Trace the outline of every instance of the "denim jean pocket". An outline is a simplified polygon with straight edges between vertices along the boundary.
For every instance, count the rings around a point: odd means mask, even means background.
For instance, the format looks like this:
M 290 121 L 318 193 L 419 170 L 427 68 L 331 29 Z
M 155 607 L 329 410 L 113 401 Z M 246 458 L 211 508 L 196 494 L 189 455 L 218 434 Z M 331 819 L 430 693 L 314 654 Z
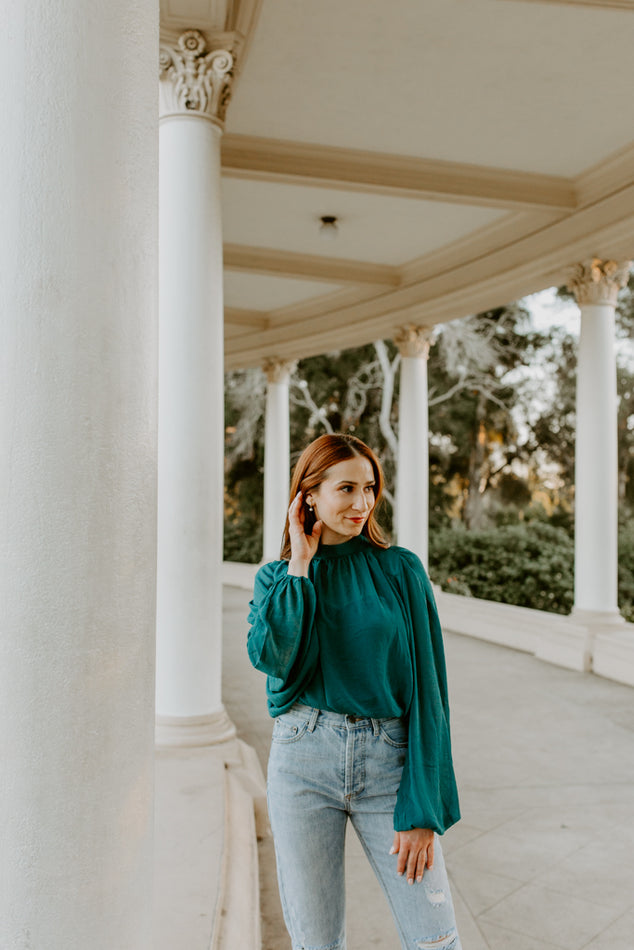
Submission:
M 379 725 L 380 736 L 390 745 L 396 748 L 405 748 L 408 744 L 408 730 L 407 721 L 401 718 L 396 717 L 381 721 Z
M 309 724 L 309 719 L 300 719 L 295 716 L 287 714 L 283 714 L 275 718 L 272 736 L 272 740 L 275 742 L 286 744 L 298 741 L 305 733 Z

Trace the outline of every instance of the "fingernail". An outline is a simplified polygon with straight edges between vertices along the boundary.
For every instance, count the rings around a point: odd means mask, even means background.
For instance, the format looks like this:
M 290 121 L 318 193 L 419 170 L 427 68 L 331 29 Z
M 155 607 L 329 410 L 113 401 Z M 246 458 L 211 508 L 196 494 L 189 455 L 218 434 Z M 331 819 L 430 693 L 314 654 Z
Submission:
M 409 885 L 413 885 L 414 881 L 413 882 L 413 878 L 408 878 L 408 883 Z
M 397 853 L 394 847 L 392 847 L 389 852 L 390 855 Z
M 404 871 L 399 871 L 397 872 L 398 876 L 403 876 Z
M 419 875 L 417 878 L 417 882 L 419 882 L 419 884 L 422 880 L 422 875 Z

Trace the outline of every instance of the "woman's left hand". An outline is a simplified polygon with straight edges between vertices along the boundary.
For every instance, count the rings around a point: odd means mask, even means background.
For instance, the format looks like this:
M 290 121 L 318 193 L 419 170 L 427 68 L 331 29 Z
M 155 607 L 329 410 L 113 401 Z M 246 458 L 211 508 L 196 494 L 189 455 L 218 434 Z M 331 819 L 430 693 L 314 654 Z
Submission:
M 414 880 L 421 882 L 425 868 L 433 868 L 434 852 L 434 832 L 430 829 L 415 828 L 408 831 L 395 831 L 391 854 L 398 854 L 397 873 L 401 876 L 406 870 L 408 884 L 413 884 Z

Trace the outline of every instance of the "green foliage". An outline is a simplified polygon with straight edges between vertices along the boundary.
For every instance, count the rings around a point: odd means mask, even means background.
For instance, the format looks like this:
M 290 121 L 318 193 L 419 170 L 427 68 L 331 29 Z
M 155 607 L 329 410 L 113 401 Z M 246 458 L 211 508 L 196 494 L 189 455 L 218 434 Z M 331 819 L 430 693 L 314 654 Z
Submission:
M 224 526 L 223 557 L 226 561 L 257 563 L 262 559 L 263 543 L 263 493 L 262 460 L 258 452 L 251 458 L 242 460 L 234 465 L 225 477 Z
M 446 529 L 433 533 L 430 542 L 430 574 L 434 582 L 448 592 L 568 615 L 573 605 L 574 569 L 574 543 L 568 531 L 536 520 L 525 524 L 509 525 L 485 531 L 467 531 L 462 528 Z M 619 528 L 618 602 L 621 613 L 628 622 L 634 622 L 634 520 L 629 518 Z
M 550 348 L 551 354 L 550 366 L 554 368 L 553 378 L 554 389 L 551 399 L 533 422 L 532 428 L 531 451 L 541 449 L 549 459 L 558 466 L 561 479 L 571 487 L 574 482 L 576 418 L 577 340 L 568 334 L 558 336 L 553 335 Z
M 543 523 L 535 522 L 528 525 L 509 525 L 494 529 L 479 531 L 452 529 L 441 531 L 430 538 L 430 576 L 444 590 L 457 593 L 468 593 L 475 597 L 564 614 L 569 613 L 573 603 L 574 546 L 568 535 L 562 530 Z
M 519 437 L 516 422 L 516 411 L 523 401 L 522 372 L 547 341 L 543 335 L 528 330 L 528 313 L 520 303 L 482 313 L 440 328 L 437 344 L 431 350 L 428 367 L 430 400 L 429 424 L 432 435 L 430 450 L 430 476 L 438 492 L 444 486 L 446 508 L 454 498 L 453 510 L 468 528 L 480 529 L 496 521 L 494 510 L 498 505 L 521 507 L 523 494 L 520 480 L 510 467 L 516 462 L 529 463 L 528 439 Z M 496 505 L 489 504 L 497 494 Z M 501 517 L 513 516 L 507 511 Z
M 630 519 L 625 524 L 621 525 L 619 533 L 618 595 L 618 602 L 621 613 L 628 622 L 634 622 L 634 520 Z

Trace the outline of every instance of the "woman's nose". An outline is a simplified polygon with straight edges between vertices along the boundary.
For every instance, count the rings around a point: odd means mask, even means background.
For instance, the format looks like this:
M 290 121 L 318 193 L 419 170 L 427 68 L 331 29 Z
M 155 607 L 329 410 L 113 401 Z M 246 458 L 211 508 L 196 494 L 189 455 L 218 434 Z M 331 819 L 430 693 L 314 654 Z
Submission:
M 368 503 L 368 499 L 364 493 L 356 493 L 353 499 L 353 508 L 356 510 L 363 511 L 367 509 Z

